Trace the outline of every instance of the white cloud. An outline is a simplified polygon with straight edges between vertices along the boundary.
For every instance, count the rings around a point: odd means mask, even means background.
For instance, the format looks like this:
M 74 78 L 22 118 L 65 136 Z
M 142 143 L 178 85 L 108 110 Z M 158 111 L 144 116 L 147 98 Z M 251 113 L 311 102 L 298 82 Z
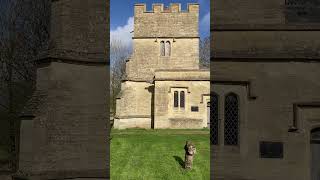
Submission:
M 119 41 L 124 45 L 128 47 L 131 47 L 132 45 L 132 33 L 129 33 L 133 31 L 134 22 L 134 18 L 133 17 L 129 17 L 126 25 L 122 26 L 118 26 L 115 30 L 111 30 L 110 33 L 110 42 Z
M 201 28 L 208 28 L 209 30 L 210 24 L 210 12 L 209 12 L 201 19 L 200 24 Z

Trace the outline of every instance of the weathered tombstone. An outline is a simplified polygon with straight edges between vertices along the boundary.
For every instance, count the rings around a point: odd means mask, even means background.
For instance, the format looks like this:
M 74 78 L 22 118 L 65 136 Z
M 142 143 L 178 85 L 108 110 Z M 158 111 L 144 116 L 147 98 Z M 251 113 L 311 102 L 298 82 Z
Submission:
M 185 150 L 185 169 L 191 169 L 192 167 L 194 155 L 196 154 L 196 149 L 194 144 L 190 141 L 186 141 L 186 144 L 184 148 Z

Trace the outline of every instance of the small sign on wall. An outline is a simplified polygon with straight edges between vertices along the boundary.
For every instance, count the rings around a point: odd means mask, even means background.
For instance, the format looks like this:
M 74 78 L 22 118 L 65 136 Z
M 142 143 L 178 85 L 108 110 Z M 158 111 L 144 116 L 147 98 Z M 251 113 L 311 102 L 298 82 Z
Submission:
M 281 142 L 273 142 L 261 141 L 260 144 L 260 158 L 283 158 L 283 143 Z
M 191 106 L 191 111 L 194 112 L 198 112 L 199 111 L 199 107 L 197 106 Z

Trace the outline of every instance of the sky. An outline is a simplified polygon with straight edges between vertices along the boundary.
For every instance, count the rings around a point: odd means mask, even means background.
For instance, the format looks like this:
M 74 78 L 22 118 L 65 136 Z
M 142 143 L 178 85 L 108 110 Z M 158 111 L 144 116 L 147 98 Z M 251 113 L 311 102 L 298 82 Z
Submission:
M 204 38 L 210 36 L 210 0 L 110 0 L 110 38 L 111 42 L 116 39 L 120 41 L 130 47 L 132 42 L 131 38 L 132 36 L 130 32 L 133 31 L 133 22 L 134 8 L 134 4 L 139 3 L 143 3 L 147 4 L 147 11 L 151 10 L 152 6 L 152 3 L 161 3 L 168 7 L 172 3 L 180 3 L 182 11 L 187 9 L 187 3 L 199 3 L 200 5 L 199 30 L 200 38 Z

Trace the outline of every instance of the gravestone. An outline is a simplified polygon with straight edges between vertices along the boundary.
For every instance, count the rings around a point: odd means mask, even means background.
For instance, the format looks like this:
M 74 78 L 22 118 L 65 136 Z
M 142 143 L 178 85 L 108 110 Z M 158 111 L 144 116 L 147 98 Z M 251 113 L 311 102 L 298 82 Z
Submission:
M 32 97 L 27 104 L 21 116 L 18 161 L 17 173 L 13 175 L 13 179 L 66 179 L 95 180 L 108 178 L 108 150 L 107 145 L 108 135 L 107 130 L 109 125 L 108 120 L 108 109 L 107 105 L 108 99 L 108 63 L 106 53 L 108 45 L 107 13 L 108 7 L 107 1 L 95 0 L 51 0 L 50 32 L 50 46 L 47 52 L 37 59 L 37 74 L 36 89 Z

